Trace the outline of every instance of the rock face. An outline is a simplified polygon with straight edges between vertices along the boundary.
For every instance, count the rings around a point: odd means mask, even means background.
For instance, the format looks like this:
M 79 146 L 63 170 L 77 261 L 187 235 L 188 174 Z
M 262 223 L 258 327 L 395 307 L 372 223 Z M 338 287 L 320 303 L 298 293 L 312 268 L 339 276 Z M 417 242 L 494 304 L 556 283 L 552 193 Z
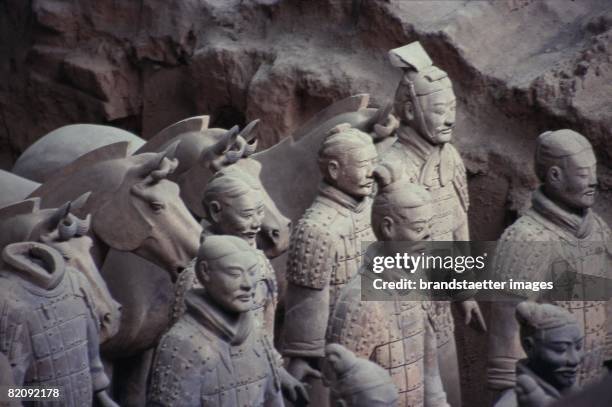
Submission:
M 532 168 L 534 139 L 543 130 L 567 127 L 583 133 L 597 148 L 602 193 L 598 205 L 608 221 L 612 220 L 612 39 L 612 12 L 608 0 L 582 0 L 577 2 L 514 0 L 504 2 L 371 0 L 311 0 L 307 2 L 263 0 L 203 0 L 122 2 L 107 0 L 68 2 L 60 0 L 6 0 L 0 4 L 0 148 L 0 168 L 10 168 L 19 153 L 47 132 L 71 123 L 113 124 L 147 138 L 172 122 L 198 114 L 211 114 L 213 127 L 227 127 L 260 117 L 261 147 L 271 146 L 333 100 L 367 91 L 378 105 L 391 99 L 400 74 L 386 61 L 387 50 L 419 39 L 436 64 L 449 73 L 459 99 L 456 142 L 468 166 L 473 204 L 470 219 L 473 239 L 495 239 L 523 207 L 536 181 Z

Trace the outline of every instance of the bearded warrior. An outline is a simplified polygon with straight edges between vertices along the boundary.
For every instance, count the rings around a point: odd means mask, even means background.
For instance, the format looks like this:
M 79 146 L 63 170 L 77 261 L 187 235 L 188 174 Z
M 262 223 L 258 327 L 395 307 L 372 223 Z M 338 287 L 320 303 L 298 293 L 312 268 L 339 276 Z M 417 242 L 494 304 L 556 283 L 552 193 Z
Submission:
M 400 125 L 396 132 L 397 139 L 381 161 L 404 166 L 407 180 L 423 186 L 431 194 L 434 216 L 431 226 L 431 239 L 435 241 L 469 241 L 469 233 L 467 213 L 469 205 L 466 172 L 463 161 L 455 147 L 450 143 L 455 123 L 456 100 L 451 81 L 445 71 L 435 66 L 419 42 L 389 51 L 392 64 L 403 69 L 404 74 L 396 91 L 394 109 L 400 120 Z M 440 348 L 439 357 L 444 383 L 453 405 L 460 405 L 459 375 L 452 314 L 449 301 L 435 301 L 430 312 L 434 318 L 438 344 Z M 469 322 L 473 316 L 482 329 L 486 328 L 477 303 L 472 298 L 475 292 L 466 291 L 453 294 L 453 299 L 459 302 Z
M 339 290 L 357 273 L 362 261 L 362 242 L 371 242 L 375 239 L 370 226 L 371 194 L 374 181 L 373 170 L 378 155 L 371 136 L 347 125 L 339 125 L 325 138 L 319 151 L 319 165 L 323 178 L 319 194 L 293 230 L 288 256 L 286 306 L 283 342 L 283 355 L 291 358 L 289 370 L 298 380 L 311 373 L 316 375 L 308 364 L 324 356 L 325 338 L 330 313 L 335 303 Z
M 200 406 L 260 406 L 264 405 L 283 406 L 279 376 L 279 366 L 268 339 L 254 322 L 253 307 L 253 292 L 259 273 L 259 256 L 247 242 L 235 236 L 210 236 L 203 239 L 196 261 L 196 275 L 203 288 L 192 289 L 186 296 L 186 311 L 161 339 L 154 358 L 151 381 L 147 393 L 147 406 L 173 406 L 177 405 Z
M 610 351 L 606 349 L 606 315 L 605 302 L 589 300 L 589 286 L 587 277 L 606 278 L 610 269 L 610 229 L 601 218 L 590 209 L 594 202 L 597 183 L 595 155 L 587 139 L 572 130 L 548 131 L 539 136 L 536 143 L 535 165 L 536 173 L 542 184 L 533 194 L 531 208 L 503 233 L 496 249 L 493 271 L 503 280 L 513 279 L 517 281 L 559 281 L 562 276 L 575 276 L 570 292 L 581 301 L 554 301 L 574 315 L 585 334 L 584 346 L 585 358 L 579 372 L 578 383 L 582 385 L 600 379 L 605 359 L 610 359 Z M 500 391 L 515 386 L 515 363 L 522 355 L 517 334 L 518 328 L 512 316 L 514 303 L 510 302 L 499 302 L 492 305 L 492 310 L 497 317 L 492 320 L 488 368 L 488 383 L 490 388 Z
M 0 318 L 0 351 L 6 355 L 11 365 L 15 385 L 60 387 L 62 406 L 91 406 L 94 398 L 104 406 L 116 406 L 104 390 L 110 385 L 99 356 L 99 326 L 88 282 L 75 270 L 67 266 L 61 254 L 49 246 L 34 241 L 9 244 L 2 252 L 2 270 L 0 274 L 0 307 L 2 314 Z M 57 401 L 39 401 L 39 405 L 56 405 Z
M 366 284 L 371 286 L 371 274 L 364 265 L 361 273 L 342 289 L 330 322 L 328 341 L 338 343 L 352 349 L 358 356 L 370 359 L 387 370 L 399 392 L 397 407 L 447 407 L 446 395 L 442 386 L 437 358 L 436 338 L 428 312 L 431 302 L 403 301 L 393 292 L 387 301 L 362 301 L 362 280 L 369 280 Z M 385 164 L 377 168 L 378 193 L 374 199 L 372 211 L 372 224 L 374 232 L 379 241 L 416 242 L 429 239 L 433 214 L 430 195 L 424 188 L 401 179 L 401 170 Z M 406 276 L 398 272 L 398 280 Z M 387 270 L 385 275 L 389 276 L 392 271 Z
M 548 304 L 539 304 L 532 302 L 523 302 L 518 305 L 516 311 L 516 319 L 520 326 L 520 340 L 527 357 L 517 362 L 516 370 L 517 378 L 516 388 L 505 391 L 494 407 L 547 406 L 575 391 L 578 368 L 584 356 L 584 336 L 574 315 L 563 308 Z

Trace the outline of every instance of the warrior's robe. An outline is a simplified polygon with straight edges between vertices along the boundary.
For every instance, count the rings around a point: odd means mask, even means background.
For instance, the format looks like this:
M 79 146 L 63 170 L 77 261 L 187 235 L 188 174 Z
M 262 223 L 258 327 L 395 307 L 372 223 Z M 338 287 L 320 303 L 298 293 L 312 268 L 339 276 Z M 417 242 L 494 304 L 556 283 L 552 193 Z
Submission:
M 194 289 L 186 294 L 186 311 L 161 339 L 155 353 L 150 383 L 147 393 L 147 406 L 173 406 L 182 405 L 189 406 L 226 407 L 243 406 L 248 407 L 271 406 L 283 406 L 278 373 L 279 365 L 268 339 L 254 322 L 252 311 L 244 312 L 235 320 L 230 320 L 223 311 L 206 299 L 201 289 Z
M 42 243 L 24 242 L 7 245 L 1 254 L 4 262 L 0 280 L 0 351 L 6 355 L 12 367 L 14 384 L 18 386 L 44 386 L 61 388 L 61 404 L 65 406 L 91 406 L 94 393 L 106 389 L 109 383 L 99 356 L 99 323 L 87 280 L 75 270 L 67 266 L 60 253 Z M 57 405 L 57 401 L 38 401 L 37 405 Z M 31 253 L 34 248 L 39 252 L 35 258 Z
M 358 272 L 365 249 L 361 247 L 363 242 L 374 242 L 376 239 L 371 228 L 371 199 L 367 197 L 358 201 L 334 187 L 324 183 L 320 189 L 320 193 L 301 219 L 293 232 L 289 249 L 287 275 L 286 311 L 282 347 L 284 356 L 293 357 L 323 357 L 329 317 L 341 288 Z

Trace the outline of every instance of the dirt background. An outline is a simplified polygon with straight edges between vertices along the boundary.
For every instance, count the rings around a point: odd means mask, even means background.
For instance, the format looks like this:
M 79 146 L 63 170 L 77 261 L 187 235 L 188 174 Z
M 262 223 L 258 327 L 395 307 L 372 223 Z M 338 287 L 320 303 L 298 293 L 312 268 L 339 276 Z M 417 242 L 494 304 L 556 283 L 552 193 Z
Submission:
M 74 123 L 111 124 L 147 138 L 172 122 L 198 114 L 212 114 L 212 126 L 227 127 L 260 117 L 259 131 L 262 147 L 272 145 L 331 102 L 356 93 L 371 93 L 374 106 L 390 100 L 400 76 L 387 62 L 387 50 L 417 40 L 421 42 L 437 65 L 450 73 L 458 98 L 458 120 L 454 141 L 467 163 L 472 204 L 470 219 L 473 239 L 492 240 L 519 214 L 536 182 L 532 167 L 534 139 L 542 131 L 567 127 L 583 133 L 594 145 L 598 154 L 601 191 L 597 208 L 609 222 L 612 218 L 612 5 L 609 0 L 410 1 L 406 0 L 311 0 L 307 1 L 163 0 L 78 0 L 3 0 L 0 5 L 0 168 L 10 169 L 17 156 L 34 141 L 59 126 Z M 459 343 L 466 343 L 463 363 L 472 366 L 465 373 L 465 406 L 482 405 L 483 337 L 471 332 L 459 332 Z

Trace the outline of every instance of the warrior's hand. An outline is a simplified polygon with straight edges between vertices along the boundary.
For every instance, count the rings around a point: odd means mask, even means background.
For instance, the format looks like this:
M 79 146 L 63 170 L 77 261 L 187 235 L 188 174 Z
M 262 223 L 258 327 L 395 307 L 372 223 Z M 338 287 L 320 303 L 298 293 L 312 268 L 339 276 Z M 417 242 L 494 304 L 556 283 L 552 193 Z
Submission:
M 282 391 L 284 396 L 293 403 L 297 403 L 301 398 L 303 405 L 303 402 L 308 403 L 310 402 L 308 392 L 305 384 L 301 382 L 291 375 L 285 368 L 280 368 L 279 374 L 281 385 Z
M 555 401 L 555 399 L 547 395 L 541 387 L 537 385 L 534 379 L 528 375 L 522 374 L 517 377 L 517 381 L 515 389 L 517 397 L 518 407 L 543 407 L 547 406 Z
M 319 379 L 322 377 L 321 372 L 311 367 L 307 360 L 297 357 L 295 358 L 291 358 L 289 364 L 287 368 L 288 373 L 296 379 L 301 382 L 302 382 L 308 377 Z
M 107 390 L 103 390 L 96 393 L 95 401 L 94 405 L 100 407 L 119 407 L 119 404 L 118 404 L 112 400 L 106 391 Z
M 465 317 L 465 325 L 469 325 L 474 318 L 476 324 L 479 329 L 485 332 L 487 331 L 487 327 L 485 322 L 481 311 L 477 302 L 473 299 L 468 299 L 460 303 L 460 304 Z

